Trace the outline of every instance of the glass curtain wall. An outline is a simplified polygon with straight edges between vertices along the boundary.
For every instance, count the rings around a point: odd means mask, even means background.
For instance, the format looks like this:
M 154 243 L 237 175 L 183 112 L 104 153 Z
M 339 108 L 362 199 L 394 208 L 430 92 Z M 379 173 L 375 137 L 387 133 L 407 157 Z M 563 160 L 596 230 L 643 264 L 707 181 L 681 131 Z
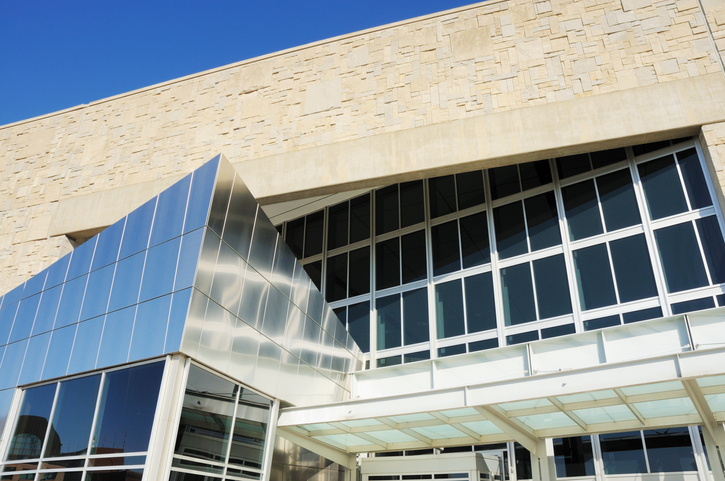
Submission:
M 189 371 L 181 416 L 176 437 L 170 480 L 175 481 L 204 479 L 209 481 L 261 479 L 271 404 L 270 400 L 243 386 L 223 378 L 192 364 Z
M 360 347 L 368 353 L 373 368 L 498 347 L 681 313 L 725 304 L 725 247 L 722 216 L 697 142 L 691 139 L 672 140 L 402 183 L 378 189 L 278 226 L 284 237 Z
M 148 447 L 165 362 L 154 362 L 36 386 L 24 390 L 7 451 L 3 456 L 1 479 L 62 479 L 66 481 L 85 480 L 103 481 L 108 480 L 141 480 L 147 460 Z

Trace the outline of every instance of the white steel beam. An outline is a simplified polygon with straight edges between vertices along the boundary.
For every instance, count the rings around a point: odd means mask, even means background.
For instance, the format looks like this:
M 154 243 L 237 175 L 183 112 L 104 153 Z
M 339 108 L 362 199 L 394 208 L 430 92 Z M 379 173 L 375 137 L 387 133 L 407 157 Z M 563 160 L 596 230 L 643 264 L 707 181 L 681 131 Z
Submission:
M 279 428 L 276 434 L 281 437 L 312 452 L 352 470 L 356 469 L 356 456 L 334 448 L 327 444 L 324 444 L 311 438 L 283 428 Z
M 518 442 L 532 453 L 538 454 L 539 444 L 540 439 L 534 435 L 533 431 L 527 428 L 522 426 L 499 411 L 489 406 L 476 406 L 475 409 L 501 430 L 510 436 L 514 440 Z

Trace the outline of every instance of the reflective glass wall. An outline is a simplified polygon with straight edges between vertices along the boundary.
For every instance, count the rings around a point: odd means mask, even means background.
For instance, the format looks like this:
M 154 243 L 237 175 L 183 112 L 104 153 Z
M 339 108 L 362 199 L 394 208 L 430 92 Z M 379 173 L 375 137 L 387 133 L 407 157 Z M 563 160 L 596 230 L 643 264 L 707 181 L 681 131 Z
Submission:
M 697 143 L 691 139 L 676 140 L 590 153 L 397 184 L 378 189 L 278 226 L 286 241 L 362 349 L 369 353 L 373 368 L 548 338 L 725 304 L 725 248 L 720 207 L 715 204 L 712 184 Z
M 141 480 L 149 456 L 149 441 L 154 420 L 161 381 L 165 362 L 153 362 L 35 386 L 22 391 L 18 412 L 11 426 L 12 430 L 3 459 L 1 479 L 62 479 L 66 481 L 84 480 Z

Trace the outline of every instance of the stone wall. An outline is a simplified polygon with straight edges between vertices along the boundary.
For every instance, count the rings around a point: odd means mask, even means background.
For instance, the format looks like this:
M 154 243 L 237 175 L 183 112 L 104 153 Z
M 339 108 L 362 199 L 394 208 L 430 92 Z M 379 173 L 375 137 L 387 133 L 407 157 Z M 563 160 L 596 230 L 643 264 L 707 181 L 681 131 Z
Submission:
M 219 151 L 238 162 L 435 124 L 722 72 L 714 44 L 725 48 L 725 22 L 719 0 L 705 8 L 715 40 L 711 36 L 697 0 L 544 0 L 509 0 L 484 3 L 324 41 L 195 75 L 31 120 L 0 127 L 0 214 L 3 220 L 0 226 L 0 293 L 10 289 L 54 260 L 70 244 L 61 238 L 49 238 L 49 228 L 59 201 L 81 195 L 152 181 L 190 171 Z M 244 177 L 253 192 L 258 179 Z

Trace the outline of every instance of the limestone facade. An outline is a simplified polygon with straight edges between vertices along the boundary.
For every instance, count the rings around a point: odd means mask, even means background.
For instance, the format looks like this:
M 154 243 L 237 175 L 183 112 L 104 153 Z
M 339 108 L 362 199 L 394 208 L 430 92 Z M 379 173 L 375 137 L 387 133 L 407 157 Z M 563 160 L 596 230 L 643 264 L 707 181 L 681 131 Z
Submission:
M 689 79 L 712 78 L 707 85 L 724 86 L 725 0 L 511 0 L 491 1 L 356 33 L 246 61 L 0 128 L 0 259 L 0 293 L 11 289 L 72 248 L 74 241 L 112 222 L 116 217 L 70 226 L 57 216 L 67 216 L 68 208 L 58 210 L 61 204 L 76 198 L 122 215 L 220 151 L 234 162 L 252 191 L 270 199 L 284 195 L 283 189 L 266 186 L 281 166 L 303 185 L 291 190 L 304 192 L 304 179 L 293 174 L 298 154 L 336 145 L 353 146 L 428 126 L 440 126 L 436 132 L 452 140 L 466 134 L 454 126 L 467 119 L 490 118 L 517 110 L 540 107 L 585 99 L 673 82 L 674 90 L 687 88 Z M 700 133 L 721 183 L 725 182 L 721 163 L 725 154 L 725 89 L 714 89 L 708 116 L 684 115 L 676 133 Z M 347 159 L 321 158 L 320 176 L 329 175 L 341 187 L 348 176 L 351 185 L 367 180 L 374 183 L 394 174 L 423 175 L 415 157 L 394 172 L 376 171 L 374 180 L 364 167 L 349 165 L 365 155 Z M 595 136 L 585 120 L 575 125 L 580 139 L 558 147 L 561 152 L 573 151 Z M 655 123 L 636 135 L 644 142 L 676 127 Z M 470 154 L 478 162 L 496 156 L 488 151 Z M 606 121 L 615 128 L 622 119 L 609 111 Z M 275 169 L 263 169 L 267 157 L 275 159 Z M 257 166 L 245 176 L 244 161 Z M 446 152 L 439 153 L 440 162 L 445 163 Z M 531 151 L 530 159 L 545 155 Z M 546 118 L 540 127 L 546 136 Z

